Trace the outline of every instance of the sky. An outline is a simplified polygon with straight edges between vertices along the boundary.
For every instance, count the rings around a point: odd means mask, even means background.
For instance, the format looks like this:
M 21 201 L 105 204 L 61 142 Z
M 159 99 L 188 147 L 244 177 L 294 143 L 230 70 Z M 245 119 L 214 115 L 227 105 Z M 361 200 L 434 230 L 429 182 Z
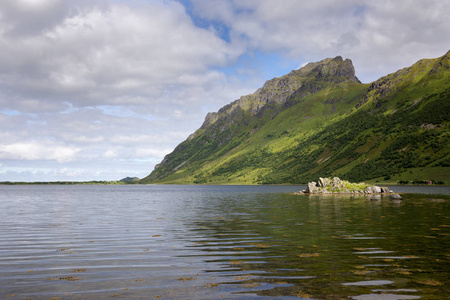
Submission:
M 352 60 L 358 77 L 365 84 L 410 65 L 423 58 L 434 58 L 444 55 L 450 48 L 450 1 L 446 0 L 301 0 L 12 0 L 1 0 L 0 5 L 0 181 L 68 181 L 119 180 L 128 176 L 142 178 L 149 174 L 160 161 L 202 124 L 207 113 L 217 111 L 225 105 L 255 91 L 271 78 L 279 77 L 308 63 L 339 55 Z

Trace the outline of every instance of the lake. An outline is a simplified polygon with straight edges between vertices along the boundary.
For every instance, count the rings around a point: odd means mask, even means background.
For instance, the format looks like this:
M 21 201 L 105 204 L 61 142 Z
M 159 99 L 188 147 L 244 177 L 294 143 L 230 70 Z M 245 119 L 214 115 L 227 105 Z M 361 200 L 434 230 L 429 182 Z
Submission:
M 450 221 L 450 187 L 410 186 L 390 187 L 396 192 L 406 193 L 400 203 L 386 198 L 374 201 L 369 197 L 293 195 L 305 186 L 175 186 L 141 185 L 26 185 L 22 186 L 0 186 L 0 299 L 7 299 L 301 299 L 441 299 L 449 297 Z

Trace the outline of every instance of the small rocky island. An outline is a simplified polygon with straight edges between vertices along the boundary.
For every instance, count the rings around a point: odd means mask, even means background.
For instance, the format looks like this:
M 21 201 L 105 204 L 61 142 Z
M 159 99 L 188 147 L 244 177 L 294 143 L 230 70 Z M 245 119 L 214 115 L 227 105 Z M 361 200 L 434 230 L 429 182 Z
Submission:
M 307 194 L 317 194 L 321 195 L 326 194 L 362 194 L 360 195 L 369 194 L 383 194 L 390 195 L 390 198 L 395 199 L 401 200 L 403 198 L 399 195 L 394 193 L 386 187 L 373 186 L 363 183 L 351 183 L 347 181 L 341 179 L 337 177 L 331 178 L 319 178 L 318 182 L 309 182 L 306 189 L 300 193 Z

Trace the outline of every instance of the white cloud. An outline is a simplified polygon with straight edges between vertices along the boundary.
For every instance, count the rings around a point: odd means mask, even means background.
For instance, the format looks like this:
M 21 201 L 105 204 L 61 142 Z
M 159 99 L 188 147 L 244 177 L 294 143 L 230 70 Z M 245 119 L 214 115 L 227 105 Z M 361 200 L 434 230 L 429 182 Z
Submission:
M 446 37 L 450 35 L 450 5 L 449 1 L 431 0 L 391 1 L 387 0 L 377 1 L 342 0 L 305 1 L 289 0 L 231 0 L 221 4 L 218 0 L 209 1 L 193 0 L 195 13 L 202 18 L 221 22 L 230 27 L 231 39 L 244 40 L 253 51 L 262 51 L 274 53 L 281 53 L 297 61 L 317 61 L 327 57 L 333 57 L 340 55 L 350 58 L 355 62 L 357 72 L 365 80 L 374 80 L 383 75 L 409 65 L 424 57 L 438 57 L 448 51 L 449 47 Z
M 80 149 L 59 145 L 55 145 L 52 143 L 45 142 L 43 143 L 34 141 L 30 142 L 21 142 L 10 144 L 6 144 L 0 145 L 0 159 L 19 160 L 55 160 L 60 163 L 64 162 L 68 162 L 74 159 L 76 153 L 80 151 Z
M 69 2 L 58 0 L 34 1 L 0 1 L 0 115 L 0 138 L 0 158 L 14 174 L 33 174 L 10 164 L 25 161 L 31 168 L 43 170 L 40 174 L 51 174 L 39 165 L 30 162 L 55 161 L 61 166 L 74 161 L 77 165 L 70 168 L 105 169 L 103 164 L 121 166 L 125 163 L 131 164 L 134 171 L 141 170 L 133 164 L 136 159 L 151 161 L 150 165 L 142 165 L 148 174 L 153 166 L 200 125 L 206 112 L 201 109 L 206 99 L 210 107 L 216 108 L 239 97 L 238 89 L 217 95 L 228 84 L 225 75 L 210 68 L 225 66 L 240 55 L 243 49 L 227 43 L 210 30 L 196 27 L 182 5 L 175 1 L 119 1 L 111 2 L 100 0 Z M 115 176 L 115 171 L 102 175 Z M 76 172 L 82 176 L 88 176 L 82 172 Z
M 40 108 L 32 105 L 32 101 L 45 102 L 54 101 L 59 103 L 63 98 L 74 105 L 122 104 L 150 102 L 164 91 L 167 84 L 193 84 L 185 79 L 200 75 L 211 66 L 224 65 L 241 53 L 238 49 L 232 47 L 209 31 L 195 27 L 181 5 L 173 1 L 161 2 L 152 1 L 148 3 L 133 1 L 134 5 L 128 5 L 117 3 L 106 6 L 85 6 L 75 12 L 69 11 L 55 22 L 48 24 L 38 32 L 31 30 L 26 35 L 12 35 L 24 22 L 17 24 L 13 21 L 0 19 L 0 25 L 5 28 L 11 28 L 0 35 L 0 46 L 2 50 L 0 57 L 0 71 L 1 85 L 4 89 L 13 91 L 15 96 L 21 98 L 21 102 L 30 101 L 31 111 Z M 51 1 L 54 6 L 61 1 Z M 22 18 L 29 16 L 22 12 Z
M 138 159 L 155 158 L 158 160 L 155 162 L 160 162 L 164 157 L 166 155 L 172 151 L 173 149 L 168 148 L 160 150 L 155 149 L 150 147 L 145 147 L 147 148 L 138 148 L 134 149 L 134 157 Z
M 253 92 L 272 76 L 271 70 L 281 66 L 294 68 L 303 63 L 340 55 L 353 59 L 359 78 L 368 81 L 413 63 L 422 57 L 437 57 L 449 50 L 446 38 L 450 33 L 450 10 L 448 1 L 387 1 L 331 0 L 309 1 L 285 0 L 192 0 L 188 15 L 182 3 L 172 0 L 125 1 L 87 0 L 68 1 L 60 0 L 0 0 L 0 147 L 0 180 L 29 180 L 94 179 L 118 179 L 128 176 L 144 177 L 160 160 L 201 125 L 207 112 L 215 111 L 243 95 Z M 272 55 L 279 60 L 266 59 Z
M 103 156 L 106 158 L 117 158 L 118 154 L 115 150 L 109 150 L 105 152 Z

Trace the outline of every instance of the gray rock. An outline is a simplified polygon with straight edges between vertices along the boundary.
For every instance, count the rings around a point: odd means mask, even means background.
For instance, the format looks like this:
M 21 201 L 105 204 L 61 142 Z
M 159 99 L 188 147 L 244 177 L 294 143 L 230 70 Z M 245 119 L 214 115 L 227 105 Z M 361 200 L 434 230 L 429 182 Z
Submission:
M 376 186 L 370 186 L 365 188 L 365 193 L 368 194 L 377 193 L 381 193 L 382 191 L 382 189 L 380 187 Z
M 382 192 L 381 188 L 377 186 L 373 186 L 372 189 L 373 193 L 381 193 Z
M 318 183 L 319 187 L 326 187 L 330 184 L 330 180 L 327 178 L 323 178 L 319 177 Z
M 309 182 L 307 186 L 307 188 L 306 192 L 309 193 L 317 193 L 319 189 L 318 188 L 316 182 Z
M 368 186 L 370 187 L 366 187 L 364 191 L 366 194 L 370 194 L 374 192 L 373 191 L 372 186 Z
M 381 192 L 384 193 L 390 193 L 390 190 L 386 187 L 381 187 Z
M 342 181 L 337 177 L 335 177 L 332 179 L 332 183 L 333 187 L 338 188 L 342 187 L 343 185 Z

